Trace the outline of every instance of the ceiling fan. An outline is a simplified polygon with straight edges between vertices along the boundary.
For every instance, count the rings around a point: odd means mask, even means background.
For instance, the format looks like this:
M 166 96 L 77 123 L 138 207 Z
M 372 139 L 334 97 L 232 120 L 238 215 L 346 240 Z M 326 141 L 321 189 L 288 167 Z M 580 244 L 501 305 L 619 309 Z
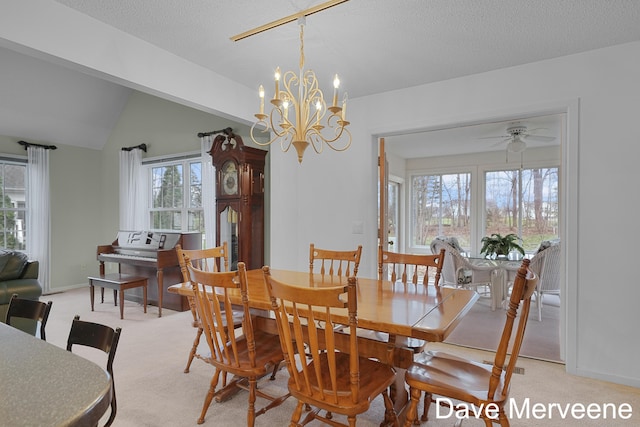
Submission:
M 537 135 L 530 133 L 543 128 L 531 129 L 530 131 L 524 124 L 516 123 L 509 126 L 506 131 L 508 135 L 504 135 L 480 138 L 481 139 L 494 139 L 498 138 L 503 140 L 495 144 L 498 145 L 508 141 L 508 143 L 506 147 L 508 152 L 521 153 L 525 150 L 527 146 L 525 140 L 549 142 L 555 140 L 555 137 L 539 135 Z

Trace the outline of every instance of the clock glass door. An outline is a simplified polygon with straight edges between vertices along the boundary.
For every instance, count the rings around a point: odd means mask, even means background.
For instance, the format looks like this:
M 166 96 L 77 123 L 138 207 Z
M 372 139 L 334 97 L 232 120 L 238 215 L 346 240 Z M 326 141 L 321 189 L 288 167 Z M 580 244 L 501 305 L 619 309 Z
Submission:
M 230 206 L 228 206 L 220 213 L 219 224 L 220 228 L 219 243 L 220 244 L 226 240 L 229 250 L 229 254 L 230 270 L 237 270 L 238 256 L 238 212 Z

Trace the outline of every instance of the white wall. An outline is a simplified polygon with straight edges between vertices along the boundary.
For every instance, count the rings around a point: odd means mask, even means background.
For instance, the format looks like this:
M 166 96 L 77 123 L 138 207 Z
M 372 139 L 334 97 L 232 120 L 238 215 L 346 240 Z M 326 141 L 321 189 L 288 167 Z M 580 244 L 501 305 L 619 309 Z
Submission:
M 81 283 L 87 283 L 87 275 L 97 272 L 96 249 L 103 231 L 102 226 L 105 219 L 101 205 L 103 200 L 101 190 L 102 153 L 97 150 L 57 144 L 57 149 L 50 152 L 51 236 L 50 284 L 52 292 L 63 290 Z M 26 150 L 16 142 L 21 138 L 0 136 L 0 153 L 15 154 L 26 157 Z M 33 143 L 49 144 L 51 142 L 28 140 Z
M 632 202 L 636 196 L 629 193 L 636 180 L 635 172 L 640 151 L 640 129 L 636 124 L 640 99 L 640 42 L 610 48 L 352 100 L 350 107 L 354 144 L 346 153 L 307 154 L 302 165 L 297 165 L 293 156 L 273 153 L 274 170 L 291 177 L 272 187 L 275 210 L 283 207 L 285 220 L 272 222 L 272 265 L 279 267 L 305 268 L 305 248 L 309 242 L 339 248 L 364 244 L 362 275 L 375 275 L 376 219 L 376 136 L 394 133 L 406 129 L 425 128 L 477 121 L 527 112 L 568 112 L 568 140 L 563 149 L 563 168 L 566 175 L 565 189 L 568 202 L 565 224 L 567 279 L 567 367 L 570 372 L 640 387 L 640 366 L 636 361 L 640 345 L 637 338 L 639 288 L 632 278 L 639 228 Z M 354 220 L 365 222 L 365 235 L 352 234 L 351 225 Z
M 566 176 L 565 239 L 567 274 L 567 368 L 571 372 L 640 387 L 640 366 L 635 359 L 640 346 L 637 337 L 639 288 L 632 278 L 639 228 L 632 205 L 636 196 L 628 194 L 635 183 L 635 170 L 640 148 L 640 128 L 636 124 L 640 99 L 640 42 L 352 100 L 349 109 L 354 145 L 345 153 L 306 154 L 303 164 L 299 166 L 293 153 L 272 152 L 272 174 L 271 265 L 281 268 L 307 268 L 308 243 L 337 248 L 351 248 L 360 243 L 364 246 L 361 275 L 375 275 L 376 221 L 376 137 L 405 130 L 468 123 L 489 118 L 511 119 L 510 114 L 568 112 L 568 140 L 563 149 L 563 170 Z M 250 120 L 255 97 L 251 90 L 237 85 L 92 20 L 86 21 L 56 2 L 44 0 L 4 2 L 0 20 L 0 44 L 61 63 L 92 74 L 207 111 Z M 355 222 L 364 224 L 364 234 L 353 233 Z M 608 253 L 602 253 L 613 241 L 616 247 Z M 80 40 L 72 35 L 80 33 L 86 36 Z

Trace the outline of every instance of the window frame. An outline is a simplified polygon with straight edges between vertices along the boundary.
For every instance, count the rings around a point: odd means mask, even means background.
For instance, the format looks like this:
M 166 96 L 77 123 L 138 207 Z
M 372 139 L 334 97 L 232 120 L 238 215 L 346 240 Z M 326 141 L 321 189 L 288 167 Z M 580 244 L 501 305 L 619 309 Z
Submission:
M 479 194 L 483 205 L 482 216 L 478 229 L 480 233 L 476 236 L 478 248 L 474 253 L 479 252 L 480 242 L 483 237 L 489 234 L 486 228 L 487 220 L 486 197 L 486 173 L 508 171 L 521 171 L 539 169 L 557 169 L 557 190 L 558 216 L 557 220 L 558 224 L 557 238 L 560 234 L 559 230 L 560 220 L 561 196 L 560 192 L 562 187 L 561 181 L 562 177 L 561 170 L 561 166 L 556 162 L 548 162 L 540 161 L 517 165 L 511 164 L 511 167 L 505 167 L 505 165 L 485 165 L 478 168 L 478 172 L 481 178 L 480 180 L 481 188 Z M 518 223 L 516 235 L 520 236 L 523 230 Z M 522 198 L 520 197 L 518 208 L 522 210 Z M 523 212 L 518 214 L 520 224 L 521 223 Z M 519 179 L 522 179 L 521 173 Z M 531 253 L 530 249 L 528 252 Z
M 24 168 L 24 196 L 23 207 L 18 206 L 19 201 L 16 201 L 16 206 L 8 207 L 4 206 L 4 200 L 1 200 L 0 207 L 1 218 L 5 218 L 5 213 L 10 212 L 22 212 L 22 218 L 18 215 L 22 222 L 22 230 L 15 230 L 17 240 L 20 241 L 18 234 L 22 234 L 21 244 L 13 247 L 8 247 L 3 243 L 6 242 L 8 229 L 7 231 L 4 224 L 0 224 L 0 233 L 2 236 L 0 248 L 3 249 L 14 250 L 26 253 L 28 249 L 27 244 L 27 235 L 28 231 L 27 226 L 29 189 L 28 174 L 28 159 L 21 157 L 12 158 L 6 155 L 0 155 L 0 183 L 2 186 L 0 193 L 4 198 L 6 192 L 5 179 L 5 165 L 19 166 Z
M 481 240 L 486 234 L 486 202 L 485 198 L 486 190 L 485 173 L 506 170 L 525 169 L 524 170 L 557 168 L 558 174 L 558 209 L 561 209 L 562 170 L 558 160 L 537 160 L 520 164 L 508 163 L 490 163 L 479 165 L 455 166 L 448 167 L 412 169 L 407 171 L 407 184 L 405 188 L 406 212 L 404 216 L 407 226 L 405 239 L 407 250 L 416 253 L 430 253 L 429 246 L 414 245 L 412 219 L 414 213 L 412 188 L 413 178 L 416 176 L 470 173 L 470 247 L 463 248 L 473 254 L 477 254 L 481 246 Z M 560 217 L 558 221 L 560 226 Z
M 405 186 L 405 197 L 407 207 L 405 217 L 407 234 L 404 240 L 407 242 L 407 250 L 413 253 L 422 253 L 431 254 L 431 250 L 429 244 L 423 245 L 413 245 L 414 238 L 412 234 L 413 230 L 413 220 L 414 210 L 413 203 L 414 199 L 412 191 L 413 185 L 413 180 L 415 176 L 437 176 L 459 174 L 470 174 L 470 210 L 471 214 L 470 227 L 470 236 L 472 248 L 475 232 L 474 207 L 477 203 L 477 190 L 474 189 L 477 187 L 477 167 L 461 166 L 451 167 L 419 169 L 409 171 L 408 180 L 407 178 L 408 185 Z
M 178 232 L 184 233 L 193 232 L 200 232 L 204 234 L 204 209 L 202 197 L 202 170 L 204 163 L 200 152 L 194 152 L 175 156 L 143 160 L 142 164 L 145 169 L 145 174 L 148 186 L 147 197 L 147 214 L 150 229 L 155 231 Z M 154 177 L 153 172 L 154 168 L 175 166 L 178 165 L 182 166 L 182 181 L 181 185 L 182 189 L 181 201 L 179 207 L 154 207 L 154 200 L 156 196 L 154 193 Z M 158 228 L 154 227 L 154 219 L 153 217 L 155 212 L 173 212 L 179 210 L 180 218 L 180 229 L 168 228 Z M 191 206 L 192 200 L 192 195 L 191 191 L 192 187 L 191 165 L 200 163 L 199 184 L 195 184 L 200 187 L 200 206 Z M 199 218 L 200 224 L 198 228 L 191 229 L 191 212 L 196 213 L 196 217 Z

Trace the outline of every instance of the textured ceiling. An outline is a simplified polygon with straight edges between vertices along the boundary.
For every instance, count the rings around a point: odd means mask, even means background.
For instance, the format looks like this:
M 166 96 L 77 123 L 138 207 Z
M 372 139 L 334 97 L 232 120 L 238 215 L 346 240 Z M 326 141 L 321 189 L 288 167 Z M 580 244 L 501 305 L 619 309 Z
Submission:
M 344 90 L 353 98 L 552 58 L 633 41 L 640 40 L 640 0 L 352 0 L 308 17 L 305 29 L 306 66 L 317 73 L 322 89 L 330 88 L 333 74 L 339 73 Z M 69 12 L 85 14 L 88 23 L 98 20 L 253 89 L 262 83 L 269 90 L 274 69 L 297 70 L 299 57 L 299 27 L 293 22 L 234 43 L 229 37 L 318 4 L 323 0 L 153 0 L 54 0 L 69 7 Z M 19 59 L 11 52 L 0 49 L 0 63 L 12 62 L 11 74 L 19 77 L 0 82 L 0 93 L 38 90 L 40 106 L 23 102 L 0 103 L 0 112 L 6 113 L 4 122 L 0 116 L 0 134 L 101 148 L 121 110 L 128 91 L 114 85 L 52 64 L 34 66 L 31 58 Z M 503 134 L 507 124 L 499 124 L 485 133 Z M 45 116 L 46 121 L 33 120 L 34 112 Z M 94 99 L 102 99 L 100 105 L 90 105 Z M 19 70 L 21 64 L 30 69 L 26 73 Z M 69 135 L 69 129 L 77 130 L 75 135 Z M 11 126 L 12 134 L 4 129 Z
M 541 60 L 632 41 L 640 40 L 640 2 L 636 0 L 352 0 L 308 17 L 305 29 L 305 62 L 329 88 L 333 74 L 339 73 L 344 87 L 352 98 Z M 61 3 L 252 88 L 269 81 L 276 67 L 298 70 L 299 26 L 293 22 L 236 42 L 230 40 L 231 36 L 319 4 L 322 0 L 276 0 L 266 1 L 244 0 L 154 0 L 56 0 Z

